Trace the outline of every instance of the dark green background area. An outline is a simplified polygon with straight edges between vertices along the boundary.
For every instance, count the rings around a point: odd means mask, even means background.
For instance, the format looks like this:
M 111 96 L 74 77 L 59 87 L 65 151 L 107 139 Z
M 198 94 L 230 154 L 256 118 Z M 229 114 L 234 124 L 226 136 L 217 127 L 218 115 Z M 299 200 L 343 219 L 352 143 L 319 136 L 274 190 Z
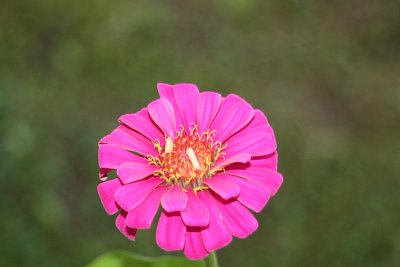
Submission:
M 155 245 L 154 231 L 140 231 L 135 242 L 128 241 L 115 229 L 113 219 L 104 212 L 97 196 L 97 141 L 116 126 L 119 115 L 136 111 L 157 97 L 156 82 L 193 82 L 201 89 L 238 94 L 266 113 L 276 132 L 280 156 L 279 169 L 286 177 L 281 189 L 258 217 L 260 226 L 257 232 L 245 240 L 234 240 L 232 244 L 219 251 L 220 265 L 233 267 L 246 266 L 400 266 L 400 2 L 371 0 L 327 1 L 274 0 L 166 1 L 145 0 L 135 1 L 121 0 L 109 1 L 0 0 L 0 7 L 0 255 L 0 266 L 83 266 L 96 256 L 108 250 L 123 249 L 150 256 L 166 255 Z

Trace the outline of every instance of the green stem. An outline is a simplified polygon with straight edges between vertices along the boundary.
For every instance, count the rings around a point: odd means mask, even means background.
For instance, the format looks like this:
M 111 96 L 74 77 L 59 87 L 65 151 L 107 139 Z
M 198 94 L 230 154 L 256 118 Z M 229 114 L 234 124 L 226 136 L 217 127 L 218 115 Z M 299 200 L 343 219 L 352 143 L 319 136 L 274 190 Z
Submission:
M 209 254 L 209 256 L 205 259 L 206 265 L 206 267 L 219 267 L 217 256 L 216 252 L 214 251 Z

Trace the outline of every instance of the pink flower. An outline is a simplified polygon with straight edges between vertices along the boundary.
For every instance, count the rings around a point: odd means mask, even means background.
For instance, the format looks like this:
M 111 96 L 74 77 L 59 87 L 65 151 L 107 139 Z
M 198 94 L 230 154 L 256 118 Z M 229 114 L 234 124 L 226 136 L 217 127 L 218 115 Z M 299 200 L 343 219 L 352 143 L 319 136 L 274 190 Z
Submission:
M 137 229 L 149 229 L 161 204 L 162 210 L 157 226 L 156 241 L 159 247 L 167 251 L 182 250 L 189 259 L 203 259 L 210 252 L 221 248 L 231 243 L 232 237 L 245 238 L 257 229 L 258 223 L 250 210 L 259 213 L 281 185 L 283 178 L 277 171 L 277 148 L 274 133 L 265 116 L 260 110 L 255 109 L 240 97 L 234 94 L 224 97 L 214 92 L 200 92 L 194 84 L 158 84 L 159 98 L 135 114 L 124 114 L 118 119 L 121 125 L 99 141 L 99 155 L 100 177 L 106 180 L 108 171 L 115 170 L 118 177 L 98 184 L 98 192 L 102 203 L 107 213 L 111 215 L 119 212 L 116 221 L 116 226 L 127 238 L 134 240 Z

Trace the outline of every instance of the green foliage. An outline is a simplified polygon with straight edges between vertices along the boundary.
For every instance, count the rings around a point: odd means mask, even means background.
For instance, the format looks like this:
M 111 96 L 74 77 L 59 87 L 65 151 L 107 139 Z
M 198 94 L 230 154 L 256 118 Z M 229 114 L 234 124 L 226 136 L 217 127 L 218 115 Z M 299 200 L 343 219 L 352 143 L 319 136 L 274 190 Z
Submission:
M 165 256 L 156 258 L 152 258 L 143 256 L 137 254 L 121 251 L 116 251 L 114 252 L 109 252 L 105 254 L 100 256 L 87 265 L 86 267 L 203 267 L 205 266 L 203 261 L 193 261 L 183 258 L 176 257 L 170 256 Z

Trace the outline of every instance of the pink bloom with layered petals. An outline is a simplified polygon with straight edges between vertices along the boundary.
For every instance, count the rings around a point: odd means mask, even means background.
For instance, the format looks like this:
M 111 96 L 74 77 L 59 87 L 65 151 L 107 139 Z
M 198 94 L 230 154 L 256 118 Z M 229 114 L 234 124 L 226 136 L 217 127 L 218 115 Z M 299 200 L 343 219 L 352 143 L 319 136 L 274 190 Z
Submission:
M 203 259 L 210 252 L 221 248 L 231 243 L 232 237 L 245 238 L 257 229 L 258 223 L 251 211 L 260 212 L 271 197 L 276 194 L 283 180 L 282 176 L 277 171 L 277 147 L 274 133 L 265 116 L 260 110 L 255 109 L 240 97 L 234 94 L 224 97 L 214 92 L 200 92 L 194 84 L 157 84 L 160 97 L 138 112 L 124 115 L 119 118 L 120 126 L 99 141 L 99 155 L 100 177 L 105 180 L 109 171 L 116 170 L 118 177 L 103 182 L 98 185 L 99 196 L 106 212 L 111 215 L 117 213 L 116 226 L 128 239 L 134 240 L 137 229 L 146 229 L 150 228 L 160 206 L 162 210 L 156 229 L 156 241 L 159 247 L 167 251 L 182 250 L 188 259 Z

